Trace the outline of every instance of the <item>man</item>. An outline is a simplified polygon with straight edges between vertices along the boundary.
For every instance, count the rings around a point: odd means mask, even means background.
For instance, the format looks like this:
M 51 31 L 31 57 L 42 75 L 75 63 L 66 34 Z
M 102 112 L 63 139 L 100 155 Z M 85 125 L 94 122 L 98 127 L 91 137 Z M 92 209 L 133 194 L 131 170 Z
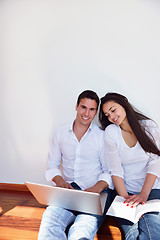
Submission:
M 102 157 L 103 135 L 103 131 L 99 129 L 100 128 L 92 123 L 92 122 L 97 112 L 99 103 L 99 99 L 96 93 L 90 90 L 86 90 L 80 94 L 77 100 L 76 109 L 77 112 L 75 121 L 71 125 L 63 127 L 57 130 L 53 138 L 50 149 L 46 174 L 47 181 L 53 181 L 57 187 L 69 188 L 71 189 L 78 188 L 86 191 L 100 193 L 112 184 L 111 177 L 105 168 L 103 162 Z M 109 206 L 110 202 L 109 193 L 108 196 L 104 214 L 103 216 L 81 213 L 53 206 L 48 206 L 43 215 L 38 238 L 40 240 L 67 240 L 65 239 L 74 240 L 86 239 L 93 240 L 97 231 L 105 217 L 105 213 Z M 65 229 L 72 223 L 68 232 L 68 237 L 66 236 Z M 59 168 L 61 161 L 62 158 L 63 174 L 61 172 Z

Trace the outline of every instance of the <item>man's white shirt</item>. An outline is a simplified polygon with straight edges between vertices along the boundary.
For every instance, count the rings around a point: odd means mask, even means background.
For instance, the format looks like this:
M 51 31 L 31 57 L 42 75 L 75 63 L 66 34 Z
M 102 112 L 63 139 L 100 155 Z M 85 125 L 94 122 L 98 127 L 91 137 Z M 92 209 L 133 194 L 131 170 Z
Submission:
M 87 131 L 79 142 L 73 131 L 73 124 L 69 125 L 57 129 L 52 140 L 48 157 L 46 174 L 45 174 L 48 181 L 52 181 L 53 178 L 57 175 L 63 176 L 64 180 L 68 182 L 68 183 L 75 182 L 80 186 L 82 190 L 91 187 L 101 180 L 106 181 L 109 185 L 110 188 L 114 188 L 113 187 L 111 176 L 108 171 L 105 162 L 103 151 L 102 152 L 104 140 L 103 139 L 104 135 L 104 131 L 100 129 L 97 125 L 91 124 Z M 62 158 L 63 175 L 59 167 L 61 162 Z

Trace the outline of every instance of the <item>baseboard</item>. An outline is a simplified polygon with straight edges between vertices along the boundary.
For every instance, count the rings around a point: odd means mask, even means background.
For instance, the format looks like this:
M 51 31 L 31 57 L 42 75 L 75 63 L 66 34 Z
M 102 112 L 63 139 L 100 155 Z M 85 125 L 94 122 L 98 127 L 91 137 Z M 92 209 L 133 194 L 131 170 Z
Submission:
M 0 190 L 7 190 L 22 191 L 29 191 L 25 184 L 20 184 L 6 183 L 0 183 Z

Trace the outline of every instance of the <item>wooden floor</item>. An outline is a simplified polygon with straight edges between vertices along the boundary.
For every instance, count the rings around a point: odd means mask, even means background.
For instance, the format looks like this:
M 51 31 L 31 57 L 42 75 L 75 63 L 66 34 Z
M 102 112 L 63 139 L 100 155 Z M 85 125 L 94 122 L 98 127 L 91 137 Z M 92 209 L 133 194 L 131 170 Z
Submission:
M 41 205 L 37 201 L 30 192 L 26 191 L 18 191 L 4 190 L 0 190 L 0 240 L 36 240 L 37 238 L 42 215 L 45 209 L 45 206 Z M 101 227 L 96 236 L 94 240 L 121 240 L 121 234 L 119 229 L 114 221 L 111 217 L 108 217 Z

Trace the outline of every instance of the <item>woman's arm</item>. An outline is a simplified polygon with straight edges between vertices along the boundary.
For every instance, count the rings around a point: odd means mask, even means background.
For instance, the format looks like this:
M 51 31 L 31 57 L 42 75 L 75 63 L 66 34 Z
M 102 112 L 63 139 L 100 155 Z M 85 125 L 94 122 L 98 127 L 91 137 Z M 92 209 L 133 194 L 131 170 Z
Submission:
M 148 173 L 146 176 L 146 178 L 143 186 L 141 191 L 139 195 L 136 195 L 128 196 L 125 202 L 126 203 L 130 204 L 128 205 L 133 205 L 133 207 L 134 207 L 141 203 L 144 204 L 145 204 L 147 200 L 151 190 L 157 177 L 158 176 L 156 176 L 152 174 Z
M 123 178 L 116 176 L 112 176 L 112 179 L 116 190 L 119 196 L 124 196 L 122 197 L 127 198 L 128 196 L 128 195 L 125 184 Z
M 141 191 L 141 195 L 145 197 L 146 199 L 147 197 L 146 202 L 148 198 L 148 197 L 153 186 L 157 177 L 158 176 L 148 173 L 146 176 L 146 178 L 143 186 Z

